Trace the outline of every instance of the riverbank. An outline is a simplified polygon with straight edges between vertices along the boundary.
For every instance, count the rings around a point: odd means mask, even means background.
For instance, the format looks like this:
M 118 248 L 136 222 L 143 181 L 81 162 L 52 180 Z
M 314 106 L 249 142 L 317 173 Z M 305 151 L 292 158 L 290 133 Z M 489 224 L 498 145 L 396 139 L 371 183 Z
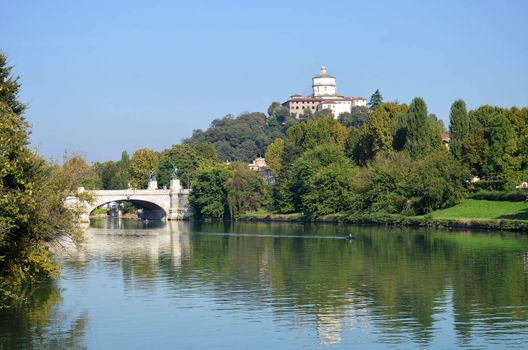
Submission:
M 253 221 L 302 222 L 339 223 L 392 226 L 405 226 L 443 228 L 479 229 L 488 230 L 504 230 L 522 232 L 528 232 L 528 202 L 517 202 L 495 201 L 468 199 L 451 208 L 435 211 L 425 216 L 407 216 L 391 214 L 352 214 L 342 213 L 329 215 L 314 219 L 308 218 L 299 213 L 284 214 L 262 211 L 240 215 L 238 219 L 242 221 Z

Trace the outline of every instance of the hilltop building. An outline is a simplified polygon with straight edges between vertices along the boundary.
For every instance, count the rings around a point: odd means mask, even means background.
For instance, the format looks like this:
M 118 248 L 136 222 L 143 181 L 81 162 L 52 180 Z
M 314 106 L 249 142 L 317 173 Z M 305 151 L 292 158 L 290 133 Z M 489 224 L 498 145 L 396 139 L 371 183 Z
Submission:
M 320 73 L 312 78 L 312 96 L 304 96 L 297 94 L 291 95 L 289 100 L 281 104 L 288 109 L 291 114 L 298 118 L 307 110 L 314 112 L 324 109 L 331 109 L 336 119 L 342 112 L 350 112 L 352 107 L 359 106 L 366 106 L 367 100 L 362 97 L 348 97 L 340 95 L 337 92 L 335 77 L 327 73 L 326 67 L 323 65 L 321 68 Z

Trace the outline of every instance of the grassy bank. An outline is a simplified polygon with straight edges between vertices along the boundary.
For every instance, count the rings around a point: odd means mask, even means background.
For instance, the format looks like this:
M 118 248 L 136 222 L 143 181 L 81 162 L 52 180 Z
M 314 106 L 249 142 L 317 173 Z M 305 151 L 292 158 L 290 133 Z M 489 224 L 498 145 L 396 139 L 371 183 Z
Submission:
M 528 202 L 493 201 L 468 199 L 453 207 L 446 209 L 436 211 L 430 214 L 433 219 L 454 219 L 458 220 L 467 219 L 492 220 L 528 220 Z
M 428 215 L 411 217 L 398 215 L 379 214 L 375 215 L 365 214 L 360 215 L 343 213 L 330 215 L 315 219 L 306 218 L 301 213 L 281 214 L 262 210 L 257 212 L 240 215 L 239 219 L 243 221 L 253 221 L 328 222 L 376 225 L 405 226 L 438 227 L 447 227 L 471 229 L 506 230 L 528 232 L 528 202 L 489 201 L 468 199 L 451 208 L 435 211 Z
M 303 221 L 307 221 L 303 217 L 301 213 L 282 214 L 270 211 L 262 210 L 258 211 L 239 215 L 238 219 L 245 221 Z

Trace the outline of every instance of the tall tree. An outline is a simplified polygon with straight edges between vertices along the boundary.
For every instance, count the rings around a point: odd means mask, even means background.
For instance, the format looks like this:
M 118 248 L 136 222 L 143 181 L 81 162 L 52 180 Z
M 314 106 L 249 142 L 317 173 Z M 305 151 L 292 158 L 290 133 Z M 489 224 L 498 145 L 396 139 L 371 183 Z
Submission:
M 58 275 L 59 267 L 53 260 L 50 250 L 51 243 L 62 237 L 70 237 L 76 242 L 81 238 L 77 225 L 79 211 L 67 209 L 65 203 L 66 197 L 72 193 L 76 193 L 79 184 L 83 179 L 72 175 L 59 165 L 50 165 L 28 148 L 29 140 L 29 126 L 22 117 L 25 106 L 16 98 L 20 87 L 17 79 L 11 75 L 11 67 L 6 67 L 6 56 L 0 53 L 0 309 L 23 297 L 23 284 Z
M 111 161 L 101 163 L 94 163 L 93 167 L 100 178 L 102 183 L 102 189 L 107 190 L 111 190 L 122 189 L 121 185 L 120 170 L 117 162 Z
M 372 95 L 368 103 L 367 104 L 368 107 L 372 110 L 376 109 L 383 101 L 383 99 L 379 89 L 376 89 L 376 90 Z
M 177 177 L 182 180 L 184 186 L 189 186 L 193 172 L 201 165 L 205 163 L 214 163 L 216 160 L 214 146 L 212 150 L 201 147 L 205 145 L 205 143 L 200 143 L 195 145 L 181 144 L 173 145 L 171 148 L 163 150 L 160 155 L 158 185 L 161 186 L 169 186 L 170 181 L 174 166 L 177 168 Z M 200 152 L 205 152 L 203 157 L 197 152 L 196 147 L 200 147 Z
M 441 148 L 441 135 L 435 127 L 435 122 L 428 117 L 427 108 L 425 101 L 419 97 L 414 98 L 409 107 L 407 119 L 407 134 L 404 149 L 409 152 L 411 158 L 416 159 L 420 158 L 432 152 Z
M 143 148 L 135 151 L 132 157 L 130 164 L 130 181 L 132 186 L 136 188 L 146 188 L 151 170 L 157 175 L 159 171 L 159 153 L 148 148 Z
M 469 117 L 466 109 L 466 105 L 464 101 L 460 99 L 461 100 L 457 100 L 452 104 L 450 114 L 450 123 L 449 127 L 450 137 L 449 149 L 451 154 L 454 159 L 461 162 L 463 159 L 463 145 L 467 140 L 469 133 L 470 126 Z
M 226 183 L 228 198 L 228 203 L 231 217 L 235 217 L 237 215 L 245 212 L 257 210 L 265 199 L 265 192 L 263 179 L 259 176 L 244 163 L 239 162 L 235 162 L 230 165 L 232 171 L 232 175 Z
M 275 178 L 279 178 L 281 176 L 282 162 L 282 158 L 284 150 L 284 139 L 278 138 L 272 143 L 267 147 L 265 155 L 266 164 L 271 169 L 272 173 Z
M 127 151 L 123 151 L 121 155 L 121 159 L 118 163 L 119 171 L 119 188 L 122 189 L 126 189 L 129 187 L 130 179 L 130 159 Z
M 18 116 L 21 117 L 27 106 L 18 100 L 18 96 L 20 88 L 19 78 L 18 76 L 14 77 L 11 73 L 13 67 L 7 65 L 7 56 L 0 52 L 0 102 L 2 102 L 14 113 Z
M 469 116 L 471 121 L 470 131 L 466 148 L 464 154 L 466 161 L 474 170 L 476 175 L 500 179 L 508 183 L 517 181 L 517 173 L 522 162 L 518 155 L 518 139 L 514 127 L 508 118 L 508 111 L 503 108 L 486 105 L 478 108 L 469 112 Z
M 357 159 L 357 163 L 364 165 L 370 160 L 380 153 L 391 153 L 393 149 L 394 130 L 398 115 L 407 111 L 407 105 L 404 104 L 400 105 L 393 102 L 381 104 L 372 112 L 370 117 L 361 130 L 356 151 Z
M 195 215 L 200 218 L 205 218 L 222 219 L 229 213 L 228 198 L 228 192 L 226 187 L 226 183 L 232 175 L 232 173 L 227 164 L 223 164 L 206 165 L 199 167 L 193 174 L 192 182 L 193 186 L 193 190 L 189 197 L 189 201 L 194 210 Z
M 78 155 L 74 155 L 70 156 L 66 155 L 65 158 L 63 167 L 66 172 L 71 176 L 83 187 L 88 190 L 102 189 L 103 184 L 101 179 L 97 173 L 95 168 L 87 164 L 83 157 Z

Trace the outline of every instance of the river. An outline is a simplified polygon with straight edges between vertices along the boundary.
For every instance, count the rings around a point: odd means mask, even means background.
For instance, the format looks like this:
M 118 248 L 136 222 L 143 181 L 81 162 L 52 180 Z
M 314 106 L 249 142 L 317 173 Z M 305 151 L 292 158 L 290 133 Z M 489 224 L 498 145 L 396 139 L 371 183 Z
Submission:
M 67 248 L 59 257 L 63 266 L 62 278 L 27 289 L 28 302 L 0 312 L 0 349 L 159 349 L 343 349 L 414 348 L 449 349 L 456 348 L 479 349 L 525 348 L 528 343 L 528 238 L 510 233 L 486 233 L 312 224 L 277 223 L 214 223 L 99 220 L 86 229 L 86 243 L 82 250 Z M 342 238 L 350 232 L 356 238 L 350 242 Z

